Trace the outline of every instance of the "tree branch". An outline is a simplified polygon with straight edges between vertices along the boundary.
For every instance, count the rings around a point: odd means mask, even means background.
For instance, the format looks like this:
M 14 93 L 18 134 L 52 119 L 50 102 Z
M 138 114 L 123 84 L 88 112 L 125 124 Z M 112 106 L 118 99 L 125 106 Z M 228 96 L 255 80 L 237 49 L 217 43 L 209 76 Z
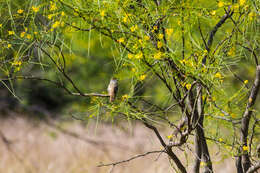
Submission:
M 240 139 L 241 143 L 240 152 L 242 152 L 242 156 L 238 156 L 241 158 L 241 162 L 240 163 L 242 166 L 244 172 L 246 172 L 249 168 L 251 164 L 248 153 L 248 151 L 243 151 L 243 146 L 247 146 L 247 142 L 249 126 L 250 121 L 252 112 L 252 107 L 253 107 L 257 97 L 259 91 L 260 85 L 260 65 L 258 65 L 256 69 L 256 75 L 253 86 L 252 86 L 250 94 L 245 111 L 242 118 L 241 127 Z
M 259 169 L 260 169 L 260 160 L 258 163 L 250 167 L 246 173 L 253 173 Z
M 221 19 L 215 26 L 211 31 L 210 34 L 209 38 L 207 42 L 207 47 L 206 47 L 208 52 L 209 52 L 213 42 L 214 37 L 219 28 L 223 25 L 228 18 L 232 16 L 234 12 L 232 11 L 231 10 L 230 5 L 227 12 L 226 10 L 226 13 Z M 207 63 L 206 62 L 207 55 L 205 55 L 202 61 L 203 64 Z
M 101 164 L 96 167 L 98 167 L 113 166 L 124 163 L 129 162 L 135 159 L 146 156 L 147 155 L 157 153 L 162 153 L 166 151 L 162 150 L 156 150 L 158 151 L 154 151 L 146 152 L 147 153 L 137 155 L 125 160 L 120 161 L 107 164 Z

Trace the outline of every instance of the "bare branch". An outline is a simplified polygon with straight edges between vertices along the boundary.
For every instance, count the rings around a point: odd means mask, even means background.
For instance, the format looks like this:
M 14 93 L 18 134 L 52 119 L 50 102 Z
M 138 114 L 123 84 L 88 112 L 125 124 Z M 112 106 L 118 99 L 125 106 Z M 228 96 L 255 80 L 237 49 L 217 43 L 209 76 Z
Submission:
M 95 93 L 81 93 L 83 94 L 77 93 L 72 93 L 72 95 L 79 96 L 91 96 L 104 97 L 111 97 L 107 94 L 103 94 Z
M 260 160 L 258 163 L 250 167 L 246 173 L 253 173 L 259 169 L 260 169 Z
M 166 151 L 162 150 L 156 150 L 158 151 L 154 151 L 146 152 L 147 153 L 137 155 L 125 160 L 120 161 L 107 164 L 101 164 L 96 167 L 100 167 L 111 166 L 116 166 L 116 165 L 124 163 L 129 162 L 135 159 L 146 156 L 150 154 L 158 153 L 162 153 Z
M 251 164 L 249 157 L 248 152 L 243 150 L 243 146 L 247 146 L 247 140 L 248 136 L 249 124 L 251 117 L 252 111 L 252 107 L 253 107 L 257 97 L 259 91 L 260 85 L 260 65 L 258 65 L 256 69 L 256 75 L 254 83 L 251 89 L 250 95 L 248 100 L 246 108 L 244 113 L 243 116 L 241 124 L 241 130 L 240 139 L 241 143 L 240 152 L 242 152 L 243 151 L 242 155 L 243 156 L 240 156 L 242 159 L 240 163 L 242 164 L 243 171 L 246 172 L 249 168 Z
M 241 44 L 237 43 L 238 45 L 244 48 L 253 54 L 255 61 L 255 62 L 258 67 L 259 64 L 257 56 L 255 52 L 255 51 L 248 47 Z
M 212 45 L 214 37 L 219 28 L 225 23 L 227 19 L 233 15 L 233 10 L 232 12 L 230 7 L 229 5 L 228 12 L 227 10 L 225 14 L 221 19 L 215 26 L 211 31 L 210 34 L 207 44 L 208 52 L 210 51 L 210 48 Z M 203 64 L 207 63 L 206 62 L 207 55 L 205 56 L 204 57 L 202 61 Z

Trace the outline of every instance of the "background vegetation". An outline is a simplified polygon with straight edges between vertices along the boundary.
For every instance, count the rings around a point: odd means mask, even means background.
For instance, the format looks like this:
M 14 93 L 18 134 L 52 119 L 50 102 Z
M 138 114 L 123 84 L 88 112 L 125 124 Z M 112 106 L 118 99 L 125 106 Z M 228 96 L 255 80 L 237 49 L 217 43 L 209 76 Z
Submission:
M 61 0 L 47 1 L 43 0 L 33 1 L 0 1 L 1 16 L 0 21 L 0 74 L 2 99 L 0 108 L 4 108 L 36 111 L 37 113 L 67 116 L 86 122 L 90 119 L 114 121 L 118 119 L 135 120 L 142 122 L 145 126 L 153 130 L 160 141 L 163 148 L 162 152 L 168 155 L 173 168 L 182 172 L 187 172 L 183 159 L 178 159 L 171 149 L 179 148 L 188 153 L 191 145 L 195 153 L 193 172 L 213 172 L 212 163 L 208 149 L 208 145 L 214 144 L 221 148 L 222 158 L 233 157 L 237 164 L 237 172 L 246 172 L 259 164 L 257 144 L 259 144 L 259 100 L 256 96 L 259 89 L 258 75 L 260 68 L 258 63 L 259 57 L 259 1 L 206 1 L 202 0 L 190 1 L 131 0 L 118 1 L 84 0 Z M 107 87 L 112 76 L 119 80 L 119 90 L 116 101 L 112 103 L 108 102 Z M 170 133 L 162 139 L 157 126 L 171 129 Z M 247 135 L 242 134 L 245 123 Z

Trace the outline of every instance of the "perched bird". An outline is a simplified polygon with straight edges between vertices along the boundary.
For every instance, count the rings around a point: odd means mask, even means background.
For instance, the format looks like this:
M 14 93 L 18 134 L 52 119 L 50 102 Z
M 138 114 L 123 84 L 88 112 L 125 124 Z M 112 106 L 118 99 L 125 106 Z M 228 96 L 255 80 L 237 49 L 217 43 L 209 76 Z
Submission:
M 114 78 L 111 78 L 110 82 L 107 89 L 108 91 L 108 93 L 110 97 L 110 102 L 113 102 L 116 96 L 118 89 L 118 80 L 117 79 L 113 77 Z

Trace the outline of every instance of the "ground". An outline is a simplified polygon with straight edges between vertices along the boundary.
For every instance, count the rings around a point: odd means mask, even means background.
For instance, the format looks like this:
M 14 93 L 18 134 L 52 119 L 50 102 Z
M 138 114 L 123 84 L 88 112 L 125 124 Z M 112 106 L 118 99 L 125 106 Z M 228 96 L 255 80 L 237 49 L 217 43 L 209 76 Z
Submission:
M 154 150 L 160 150 L 159 144 L 156 138 L 150 130 L 137 123 L 124 123 L 118 125 L 107 123 L 102 123 L 96 124 L 95 122 L 85 125 L 77 121 L 60 123 L 53 120 L 49 121 L 52 123 L 43 123 L 42 121 L 34 120 L 13 114 L 7 118 L 2 118 L 0 122 L 0 131 L 10 143 L 5 143 L 2 137 L 0 141 L 0 154 L 1 158 L 0 167 L 0 172 L 7 173 L 98 173 L 109 173 L 112 167 L 96 167 L 102 163 L 107 163 L 114 162 L 130 158 L 135 155 Z M 135 160 L 115 166 L 112 171 L 114 173 L 157 173 L 174 172 L 169 163 L 167 156 L 164 154 L 152 154 L 145 157 L 139 158 Z M 212 154 L 213 159 L 215 172 L 220 173 L 235 172 L 235 165 L 231 158 L 219 163 L 219 156 L 216 152 Z M 175 148 L 174 152 L 178 154 L 181 158 L 185 158 L 183 152 Z M 192 153 L 189 153 L 190 163 L 192 160 Z M 60 127 L 66 130 L 61 132 L 59 129 Z M 165 131 L 163 135 L 166 136 L 168 132 Z M 53 124 L 60 124 L 54 127 Z

